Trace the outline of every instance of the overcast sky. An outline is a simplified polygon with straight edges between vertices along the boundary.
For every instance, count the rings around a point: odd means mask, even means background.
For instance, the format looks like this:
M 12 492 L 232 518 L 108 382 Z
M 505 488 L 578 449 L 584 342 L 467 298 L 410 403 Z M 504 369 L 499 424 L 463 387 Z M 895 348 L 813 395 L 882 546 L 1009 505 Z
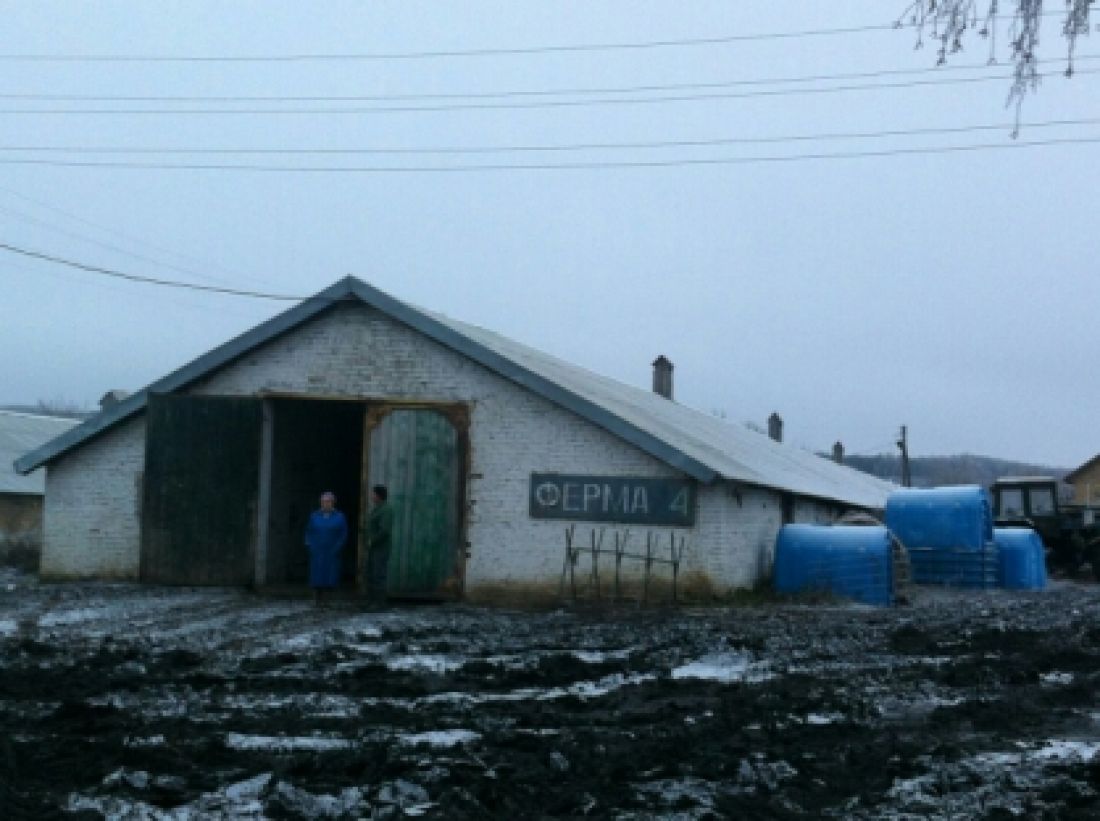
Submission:
M 435 53 L 714 38 L 721 43 L 642 48 L 349 60 L 122 62 L 0 60 L 2 94 L 119 97 L 283 96 L 307 100 L 233 103 L 0 98 L 0 242 L 139 275 L 291 294 L 312 294 L 350 272 L 402 299 L 482 325 L 629 383 L 649 387 L 651 361 L 661 352 L 675 361 L 677 399 L 740 424 L 781 413 L 789 442 L 822 451 L 839 438 L 852 453 L 893 451 L 898 425 L 908 424 L 913 455 L 969 452 L 1073 467 L 1099 451 L 1100 233 L 1095 226 L 1100 143 L 780 162 L 681 162 L 1010 144 L 1007 81 L 941 82 L 1007 74 L 1008 67 L 981 68 L 988 51 L 976 42 L 946 70 L 933 70 L 934 49 L 915 50 L 913 32 L 885 30 L 734 40 L 729 37 L 889 24 L 904 2 L 640 2 L 107 2 L 1 3 L 0 55 L 260 56 Z M 288 306 L 270 301 L 199 294 L 117 281 L 0 251 L 0 404 L 59 399 L 92 405 L 107 388 L 137 389 Z M 787 138 L 808 139 L 698 146 L 443 154 L 59 154 L 30 148 L 251 149 L 439 149 Z M 657 166 L 431 172 L 286 172 L 9 164 L 10 160 L 339 167 L 578 164 L 671 161 Z M 1025 123 L 1098 119 L 1098 62 L 1084 59 L 1074 80 L 1051 77 L 1023 109 Z M 1025 127 L 1019 141 L 1100 138 L 1098 124 Z M 691 88 L 597 95 L 421 96 L 683 85 Z M 1051 17 L 1042 44 L 1045 70 L 1061 71 L 1065 49 Z M 185 114 L 24 113 L 41 110 L 174 108 Z M 912 74 L 780 84 L 760 80 L 908 71 Z M 893 87 L 817 93 L 791 92 L 868 83 Z M 299 113 L 217 114 L 224 109 L 297 109 Z M 312 99 L 336 96 L 417 99 L 345 102 Z M 834 139 L 821 136 L 885 131 L 900 135 Z M 606 102 L 670 96 L 697 98 L 658 102 Z M 1095 32 L 1078 53 L 1100 54 Z M 927 132 L 1000 124 L 995 131 Z M 363 111 L 407 106 L 450 110 Z

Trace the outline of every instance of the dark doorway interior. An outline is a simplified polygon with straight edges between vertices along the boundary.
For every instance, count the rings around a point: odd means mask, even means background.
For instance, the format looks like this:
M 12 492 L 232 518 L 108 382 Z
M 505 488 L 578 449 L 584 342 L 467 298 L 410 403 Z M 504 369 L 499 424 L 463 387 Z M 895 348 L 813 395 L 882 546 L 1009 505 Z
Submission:
M 329 489 L 337 496 L 337 506 L 348 520 L 348 540 L 343 552 L 342 586 L 351 587 L 355 585 L 361 498 L 364 404 L 352 401 L 272 399 L 273 427 L 270 508 L 266 580 L 269 585 L 305 585 L 308 581 L 309 556 L 304 544 L 304 530 L 311 512 L 318 508 L 320 494 Z

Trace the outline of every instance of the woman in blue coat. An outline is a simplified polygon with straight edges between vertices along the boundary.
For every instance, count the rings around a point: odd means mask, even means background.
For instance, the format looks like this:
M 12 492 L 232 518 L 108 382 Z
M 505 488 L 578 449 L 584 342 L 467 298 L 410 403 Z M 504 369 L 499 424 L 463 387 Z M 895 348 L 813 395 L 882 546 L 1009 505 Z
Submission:
M 319 601 L 323 590 L 334 589 L 339 586 L 341 565 L 340 555 L 347 538 L 347 524 L 344 515 L 335 508 L 336 497 L 332 492 L 325 492 L 320 499 L 320 509 L 311 514 L 305 533 L 305 543 L 310 553 L 310 584 L 314 589 L 315 601 Z

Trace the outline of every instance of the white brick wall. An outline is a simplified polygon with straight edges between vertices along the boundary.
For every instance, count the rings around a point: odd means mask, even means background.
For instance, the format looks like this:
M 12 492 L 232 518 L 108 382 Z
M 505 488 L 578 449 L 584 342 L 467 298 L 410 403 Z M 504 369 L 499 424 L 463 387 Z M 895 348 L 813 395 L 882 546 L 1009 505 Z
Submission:
M 619 475 L 676 475 L 669 467 L 578 417 L 544 400 L 371 309 L 345 304 L 259 349 L 195 386 L 192 392 L 213 395 L 247 395 L 262 391 L 356 397 L 467 402 L 471 408 L 471 476 L 468 484 L 470 557 L 466 570 L 466 589 L 473 595 L 510 586 L 547 592 L 558 589 L 564 554 L 564 523 L 533 520 L 527 514 L 529 477 L 535 471 Z M 139 550 L 135 477 L 142 469 L 144 423 L 140 418 L 62 460 L 48 471 L 44 571 L 52 575 L 137 575 Z M 697 525 L 691 530 L 683 574 L 718 590 L 754 584 L 768 572 L 781 513 L 778 493 L 742 487 L 738 497 L 721 484 L 699 490 Z
M 42 578 L 136 578 L 138 570 L 140 533 L 138 484 L 144 463 L 145 428 L 144 417 L 140 417 L 74 451 L 47 469 L 44 515 L 44 541 L 40 570 Z

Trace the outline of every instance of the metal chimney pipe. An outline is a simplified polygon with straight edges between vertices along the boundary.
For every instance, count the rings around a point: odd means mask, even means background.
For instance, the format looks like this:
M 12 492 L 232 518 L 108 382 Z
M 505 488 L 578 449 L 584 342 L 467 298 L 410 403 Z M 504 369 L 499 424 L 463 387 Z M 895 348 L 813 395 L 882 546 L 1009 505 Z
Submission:
M 768 419 L 768 434 L 770 438 L 777 442 L 782 442 L 783 436 L 783 419 L 776 413 L 774 412 Z
M 653 392 L 667 399 L 672 400 L 673 396 L 673 365 L 671 361 L 662 354 L 657 357 L 652 364 L 653 368 Z
M 844 456 L 844 447 L 842 442 L 838 441 L 834 443 L 832 450 L 832 460 L 838 464 L 843 464 Z

